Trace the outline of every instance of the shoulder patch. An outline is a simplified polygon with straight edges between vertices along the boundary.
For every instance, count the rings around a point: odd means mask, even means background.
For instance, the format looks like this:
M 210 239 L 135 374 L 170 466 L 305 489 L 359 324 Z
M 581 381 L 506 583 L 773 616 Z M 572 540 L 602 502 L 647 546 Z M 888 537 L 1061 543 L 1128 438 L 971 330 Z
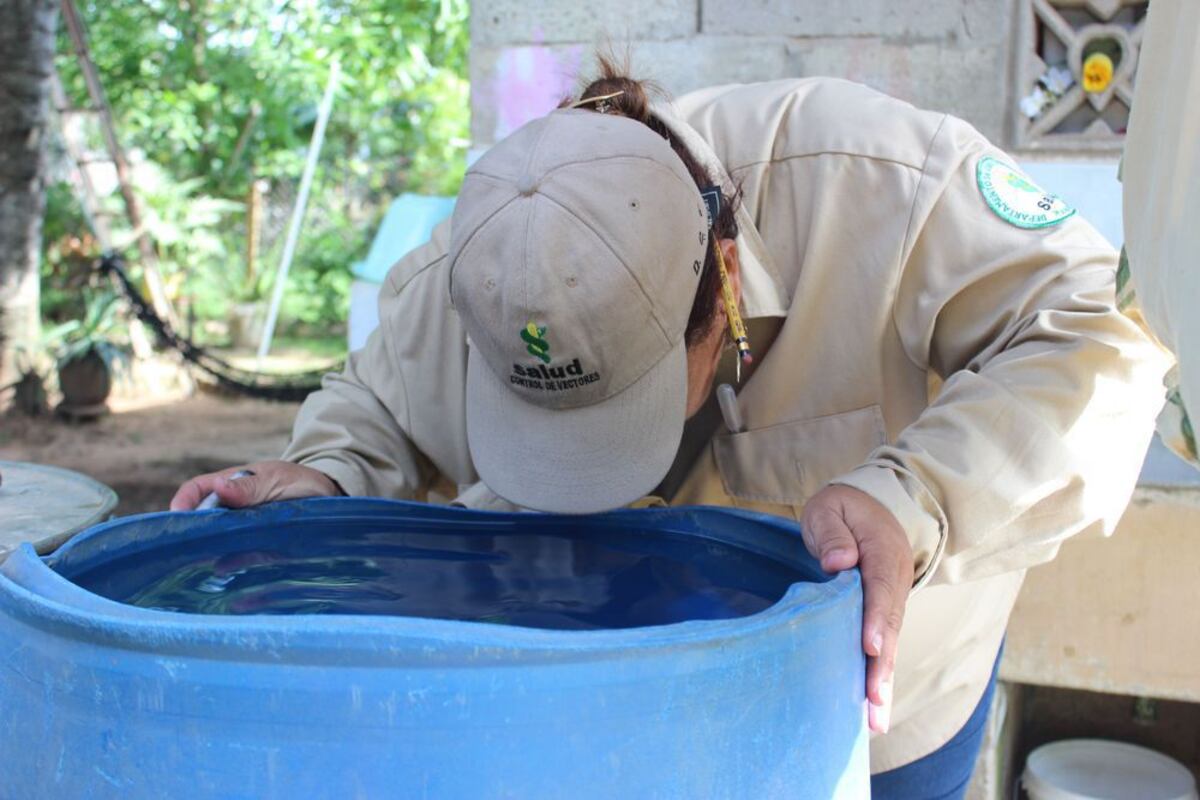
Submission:
M 988 156 L 978 161 L 976 173 L 978 187 L 988 205 L 997 216 L 1015 226 L 1027 229 L 1037 229 L 1059 224 L 1075 214 L 1076 210 L 1060 198 L 1044 191 L 1016 169 L 995 158 Z

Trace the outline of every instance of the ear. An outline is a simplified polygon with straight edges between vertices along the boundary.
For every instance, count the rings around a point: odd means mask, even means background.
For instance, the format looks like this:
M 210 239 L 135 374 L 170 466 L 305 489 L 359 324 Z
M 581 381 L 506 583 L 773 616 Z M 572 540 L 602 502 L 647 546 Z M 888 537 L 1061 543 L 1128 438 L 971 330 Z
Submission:
M 742 296 L 742 291 L 740 263 L 735 239 L 720 239 L 718 243 L 721 250 L 729 280 L 732 287 L 735 299 L 740 308 Z

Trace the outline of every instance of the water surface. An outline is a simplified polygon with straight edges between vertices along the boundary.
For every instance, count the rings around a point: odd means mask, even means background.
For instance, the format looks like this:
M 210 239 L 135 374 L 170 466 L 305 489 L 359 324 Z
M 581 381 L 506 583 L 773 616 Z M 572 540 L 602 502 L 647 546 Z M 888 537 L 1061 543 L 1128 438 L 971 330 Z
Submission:
M 198 614 L 373 614 L 463 620 L 552 629 L 634 628 L 697 619 L 734 618 L 760 612 L 781 598 L 791 583 L 802 580 L 799 571 L 770 558 L 700 537 L 635 529 L 599 530 L 593 525 L 584 533 L 548 528 L 523 533 L 506 526 L 447 529 L 435 523 L 406 523 L 403 529 L 378 521 L 355 519 L 344 521 L 289 522 L 286 528 L 206 536 L 115 559 L 71 578 L 75 583 L 106 598 L 147 608 Z

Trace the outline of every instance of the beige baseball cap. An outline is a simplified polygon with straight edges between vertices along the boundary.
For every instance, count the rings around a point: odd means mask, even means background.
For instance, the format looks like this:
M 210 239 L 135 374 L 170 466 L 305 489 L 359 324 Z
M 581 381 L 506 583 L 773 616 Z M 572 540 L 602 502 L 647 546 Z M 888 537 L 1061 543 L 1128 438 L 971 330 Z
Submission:
M 686 415 L 687 375 L 684 335 L 708 246 L 707 214 L 699 189 L 666 140 L 636 120 L 584 110 L 562 109 L 527 124 L 489 150 L 468 170 L 451 220 L 450 270 L 451 298 L 468 334 L 467 433 L 472 459 L 482 480 L 497 494 L 518 505 L 547 512 L 586 513 L 624 506 L 652 490 L 670 468 L 681 438 Z

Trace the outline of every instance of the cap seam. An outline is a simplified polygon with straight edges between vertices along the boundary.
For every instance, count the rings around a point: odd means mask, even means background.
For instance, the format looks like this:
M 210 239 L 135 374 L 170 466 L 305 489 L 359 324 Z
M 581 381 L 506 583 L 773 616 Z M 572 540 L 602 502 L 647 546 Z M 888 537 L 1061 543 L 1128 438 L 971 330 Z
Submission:
M 459 254 L 467 247 L 468 243 L 472 241 L 482 228 L 486 226 L 494 217 L 519 198 L 521 194 L 515 193 L 485 216 L 470 234 L 466 238 L 458 249 Z M 504 179 L 484 174 L 474 173 L 481 177 L 501 183 L 503 188 L 513 188 L 510 184 L 504 183 Z
M 506 200 L 484 217 L 466 237 L 456 251 L 449 247 L 447 253 L 449 264 L 449 271 L 448 286 L 452 307 L 455 303 L 453 298 L 455 273 L 460 257 L 469 248 L 473 241 L 489 223 L 521 195 L 514 195 Z M 486 178 L 493 179 L 492 176 L 483 175 Z
M 646 287 L 625 261 L 593 226 L 587 222 L 565 205 L 544 192 L 540 195 L 548 202 L 552 203 L 587 229 L 612 255 L 617 262 L 625 269 L 627 274 L 634 282 L 645 298 L 649 299 L 650 295 Z M 666 330 L 652 302 L 650 304 L 651 317 L 664 336 L 668 344 L 673 344 L 670 335 Z
M 536 203 L 530 213 L 525 216 L 525 239 L 523 252 L 526 263 L 526 268 L 522 270 L 522 289 L 525 309 L 530 308 L 528 275 L 529 247 L 532 228 L 532 218 L 536 210 Z M 544 124 L 541 128 L 530 149 L 522 169 L 522 175 L 530 175 L 533 163 L 540 150 L 541 144 L 548 134 L 552 126 L 551 124 Z M 523 192 L 518 189 L 518 196 L 523 196 Z
M 525 309 L 530 309 L 529 277 L 530 269 L 530 245 L 532 237 L 533 218 L 537 211 L 538 204 L 535 202 L 530 204 L 529 213 L 524 215 L 525 228 L 523 237 L 524 241 L 522 251 L 522 257 L 525 262 L 521 270 L 523 303 Z
M 649 300 L 650 294 L 644 284 L 624 260 L 594 227 L 565 205 L 545 192 L 538 192 L 541 196 L 578 222 L 595 236 L 625 270 L 627 274 L 634 282 L 645 297 Z M 669 345 L 675 344 L 670 335 L 666 330 L 652 301 L 650 307 L 652 318 Z
M 542 141 L 546 138 L 551 127 L 550 123 L 541 126 L 541 130 L 539 131 L 530 148 L 522 170 L 523 174 L 528 174 L 535 158 L 539 152 Z
M 547 170 L 539 179 L 539 184 L 555 173 L 565 168 L 585 164 L 615 160 L 628 160 L 645 161 L 668 172 L 672 177 L 686 187 L 695 191 L 698 199 L 700 195 L 700 190 L 691 179 L 685 180 L 660 161 L 649 156 L 632 154 L 616 154 L 605 156 L 601 156 L 585 159 L 578 159 L 561 163 Z M 485 177 L 509 186 L 513 185 L 513 178 L 473 169 L 468 173 L 468 177 L 473 176 Z
M 486 228 L 495 221 L 496 217 L 518 198 L 514 197 L 507 201 L 484 220 L 464 242 L 457 252 L 460 259 L 465 256 L 474 246 L 474 240 Z M 484 326 L 483 332 L 493 347 L 501 347 L 500 343 L 493 331 L 489 330 Z M 450 277 L 452 281 L 454 274 L 454 268 L 458 261 L 451 262 Z M 455 309 L 461 319 L 464 315 L 464 311 L 456 306 Z
M 578 159 L 558 164 L 551 168 L 542 176 L 542 181 L 564 168 L 585 164 L 616 160 L 624 160 L 645 161 L 667 172 L 676 180 L 696 193 L 697 199 L 701 198 L 700 190 L 689 177 L 686 181 L 659 160 L 646 155 L 626 154 L 616 154 L 585 159 Z M 678 160 L 678 156 L 672 151 L 672 155 Z M 683 166 L 683 161 L 678 162 Z

